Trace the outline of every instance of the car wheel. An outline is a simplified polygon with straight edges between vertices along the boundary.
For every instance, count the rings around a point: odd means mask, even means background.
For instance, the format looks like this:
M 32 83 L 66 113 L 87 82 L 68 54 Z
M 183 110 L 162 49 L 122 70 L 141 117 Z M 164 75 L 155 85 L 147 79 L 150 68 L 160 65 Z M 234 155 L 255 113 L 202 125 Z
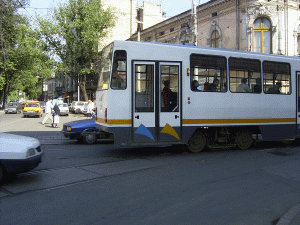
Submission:
M 83 136 L 83 142 L 86 144 L 91 145 L 96 143 L 97 142 L 97 138 L 96 134 L 92 134 L 92 133 L 86 136 Z

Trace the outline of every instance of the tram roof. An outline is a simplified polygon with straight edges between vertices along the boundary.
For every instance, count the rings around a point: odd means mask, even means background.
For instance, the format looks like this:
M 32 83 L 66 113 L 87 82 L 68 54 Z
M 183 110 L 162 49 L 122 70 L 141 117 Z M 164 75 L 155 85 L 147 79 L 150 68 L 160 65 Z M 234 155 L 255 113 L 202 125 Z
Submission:
M 243 50 L 237 50 L 221 48 L 214 48 L 210 47 L 196 46 L 193 44 L 189 43 L 185 44 L 186 43 L 179 44 L 171 43 L 151 42 L 146 42 L 128 41 L 124 41 L 116 40 L 113 42 L 120 43 L 131 43 L 141 45 L 157 45 L 170 46 L 182 48 L 199 49 L 207 50 L 212 51 L 221 51 L 229 53 L 250 54 L 251 54 L 263 57 L 264 56 L 275 57 L 279 58 L 281 57 L 286 59 L 288 58 L 296 60 L 299 60 L 300 58 L 298 57 L 288 56 L 272 54 L 261 53 L 251 52 Z

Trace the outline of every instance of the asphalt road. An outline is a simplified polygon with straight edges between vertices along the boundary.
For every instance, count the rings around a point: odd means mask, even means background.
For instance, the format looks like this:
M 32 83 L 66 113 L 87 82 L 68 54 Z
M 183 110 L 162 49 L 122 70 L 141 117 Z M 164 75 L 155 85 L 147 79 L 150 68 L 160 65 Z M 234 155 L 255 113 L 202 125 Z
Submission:
M 23 118 L 19 115 L 6 115 L 0 114 L 0 132 L 8 132 L 37 137 L 41 141 L 45 156 L 44 160 L 37 168 L 30 172 L 18 175 L 11 179 L 0 188 L 0 224 L 115 224 L 211 224 L 215 225 L 222 224 L 276 224 L 287 211 L 300 203 L 300 178 L 299 174 L 300 152 L 298 145 L 286 145 L 279 143 L 270 143 L 245 151 L 230 149 L 207 151 L 197 154 L 187 153 L 185 146 L 176 146 L 149 148 L 118 148 L 109 142 L 88 146 L 64 139 L 60 132 L 61 128 L 40 125 L 42 118 Z M 78 115 L 61 118 L 61 122 L 82 119 Z

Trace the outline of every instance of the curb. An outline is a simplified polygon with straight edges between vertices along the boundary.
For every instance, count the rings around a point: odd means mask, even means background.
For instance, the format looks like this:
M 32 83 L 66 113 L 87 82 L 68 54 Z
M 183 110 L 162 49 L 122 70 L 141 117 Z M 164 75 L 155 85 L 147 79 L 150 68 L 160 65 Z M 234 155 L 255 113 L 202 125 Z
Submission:
M 295 217 L 299 214 L 300 214 L 300 204 L 297 205 L 292 208 L 284 215 L 283 215 L 276 225 L 286 225 L 290 224 Z

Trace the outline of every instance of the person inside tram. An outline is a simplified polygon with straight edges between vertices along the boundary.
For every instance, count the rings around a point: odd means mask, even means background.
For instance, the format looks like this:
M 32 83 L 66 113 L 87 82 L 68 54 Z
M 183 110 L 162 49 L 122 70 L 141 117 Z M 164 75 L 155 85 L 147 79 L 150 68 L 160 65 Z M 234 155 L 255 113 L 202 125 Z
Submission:
M 275 86 L 269 88 L 267 92 L 269 94 L 280 94 L 281 93 L 280 90 L 282 86 L 282 83 L 281 82 L 277 82 Z
M 165 108 L 165 110 L 170 111 L 172 111 L 172 94 L 173 94 L 170 88 L 170 82 L 169 80 L 165 80 L 164 82 L 164 86 L 165 86 L 163 89 L 162 93 L 163 101 Z
M 193 80 L 192 83 L 191 87 L 192 91 L 196 91 L 200 90 L 198 81 L 197 80 Z
M 219 79 L 215 78 L 214 77 L 213 83 L 209 85 L 208 91 L 212 92 L 216 92 L 217 90 L 217 88 L 219 84 Z
M 243 93 L 247 92 L 251 92 L 251 90 L 249 86 L 247 84 L 247 78 L 243 78 L 241 79 L 241 83 L 238 87 L 237 85 L 236 92 Z

